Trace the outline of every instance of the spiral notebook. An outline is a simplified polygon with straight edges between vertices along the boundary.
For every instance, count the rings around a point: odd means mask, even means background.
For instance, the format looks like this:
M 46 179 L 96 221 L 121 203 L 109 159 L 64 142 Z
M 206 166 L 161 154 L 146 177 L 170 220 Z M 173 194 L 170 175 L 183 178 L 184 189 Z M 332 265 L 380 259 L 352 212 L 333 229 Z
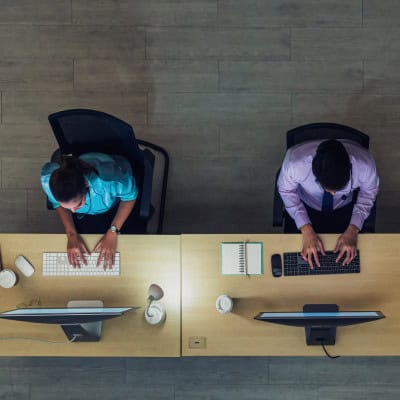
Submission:
M 262 242 L 221 242 L 221 271 L 223 275 L 259 275 L 263 274 L 263 251 Z

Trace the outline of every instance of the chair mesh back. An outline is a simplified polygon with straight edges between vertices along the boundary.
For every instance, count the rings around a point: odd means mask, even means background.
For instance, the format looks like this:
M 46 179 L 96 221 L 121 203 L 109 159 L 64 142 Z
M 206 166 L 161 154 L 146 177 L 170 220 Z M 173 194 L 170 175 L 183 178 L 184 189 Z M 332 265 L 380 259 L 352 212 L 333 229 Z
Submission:
M 367 149 L 369 148 L 369 136 L 351 127 L 339 124 L 331 123 L 315 123 L 313 124 L 304 125 L 293 129 L 287 132 L 287 148 L 289 148 L 304 141 L 320 139 L 347 139 L 358 143 L 362 146 Z
M 107 114 L 89 110 L 71 110 L 50 115 L 49 120 L 54 132 L 62 153 L 67 154 L 71 153 L 77 156 L 84 153 L 91 152 L 101 152 L 109 154 L 119 154 L 124 156 L 134 164 L 143 165 L 143 156 L 136 142 L 135 136 L 132 127 L 128 124 L 118 119 Z

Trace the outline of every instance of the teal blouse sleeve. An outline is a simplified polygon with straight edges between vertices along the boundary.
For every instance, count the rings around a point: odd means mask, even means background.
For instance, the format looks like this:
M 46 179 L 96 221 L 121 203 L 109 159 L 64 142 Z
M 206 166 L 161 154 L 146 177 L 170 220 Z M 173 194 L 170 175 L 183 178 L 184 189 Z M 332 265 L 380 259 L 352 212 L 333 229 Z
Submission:
M 119 177 L 114 180 L 110 184 L 110 189 L 111 195 L 120 198 L 121 201 L 131 201 L 136 199 L 138 195 L 138 191 L 134 177 L 131 175 L 126 175 Z

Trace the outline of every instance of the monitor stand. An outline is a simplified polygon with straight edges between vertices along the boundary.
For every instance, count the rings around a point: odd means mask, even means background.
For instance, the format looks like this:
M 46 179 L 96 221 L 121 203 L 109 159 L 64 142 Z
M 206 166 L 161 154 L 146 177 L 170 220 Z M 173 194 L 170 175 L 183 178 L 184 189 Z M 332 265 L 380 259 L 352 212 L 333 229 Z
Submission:
M 336 326 L 328 324 L 325 325 L 321 324 L 316 325 L 306 325 L 305 328 L 306 341 L 307 345 L 334 345 L 336 336 Z M 307 304 L 303 306 L 303 312 L 338 312 L 339 308 L 336 304 Z
M 61 325 L 61 326 L 69 341 L 76 342 L 98 342 L 101 336 L 102 322 L 98 320 L 98 322 L 85 323 L 72 325 Z M 99 300 L 72 300 L 67 303 L 67 308 L 90 307 L 101 308 L 104 306 L 103 301 Z

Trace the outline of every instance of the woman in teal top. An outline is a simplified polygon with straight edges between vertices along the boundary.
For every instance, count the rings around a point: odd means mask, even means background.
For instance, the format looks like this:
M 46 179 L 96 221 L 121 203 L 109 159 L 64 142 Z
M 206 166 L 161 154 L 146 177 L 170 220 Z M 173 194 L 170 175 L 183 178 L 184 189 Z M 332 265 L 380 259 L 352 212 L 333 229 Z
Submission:
M 74 267 L 79 267 L 79 260 L 84 260 L 83 253 L 90 253 L 79 234 L 80 233 L 99 233 L 93 231 L 93 225 L 95 230 L 106 231 L 104 235 L 93 250 L 100 252 L 99 261 L 103 260 L 105 267 L 112 267 L 117 243 L 117 235 L 132 212 L 138 195 L 138 191 L 129 161 L 121 156 L 98 153 L 82 154 L 79 158 L 71 156 L 60 156 L 57 162 L 49 162 L 42 167 L 41 176 L 42 187 L 59 216 L 64 226 L 68 239 L 67 249 L 69 261 Z M 91 230 L 84 229 L 88 219 L 90 219 Z

